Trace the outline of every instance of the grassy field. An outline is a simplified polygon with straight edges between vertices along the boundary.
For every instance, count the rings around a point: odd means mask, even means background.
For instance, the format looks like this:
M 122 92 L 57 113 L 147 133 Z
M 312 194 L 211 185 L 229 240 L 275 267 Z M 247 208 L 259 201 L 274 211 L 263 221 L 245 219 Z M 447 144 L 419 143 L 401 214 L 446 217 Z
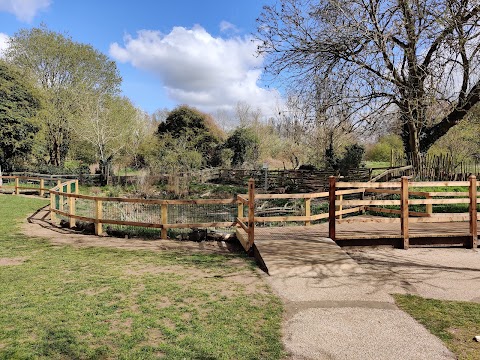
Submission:
M 461 360 L 476 360 L 480 359 L 480 343 L 473 340 L 474 336 L 480 335 L 480 303 L 475 303 L 452 301 L 443 301 L 423 298 L 411 295 L 394 295 L 395 299 L 400 308 L 408 313 L 427 328 L 430 332 L 440 338 L 453 353 Z
M 45 201 L 17 196 L 0 195 L 0 359 L 225 359 L 280 359 L 283 355 L 280 330 L 282 315 L 282 307 L 279 299 L 274 296 L 255 272 L 253 263 L 241 255 L 223 255 L 117 250 L 101 248 L 76 248 L 69 246 L 55 246 L 46 241 L 26 237 L 19 232 L 18 223 L 45 203 Z

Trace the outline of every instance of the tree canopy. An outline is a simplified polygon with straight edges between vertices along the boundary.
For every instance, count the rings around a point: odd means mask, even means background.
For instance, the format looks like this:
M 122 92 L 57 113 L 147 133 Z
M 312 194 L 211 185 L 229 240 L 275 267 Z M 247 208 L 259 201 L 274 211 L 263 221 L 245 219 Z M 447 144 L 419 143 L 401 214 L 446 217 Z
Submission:
M 176 139 L 180 138 L 187 143 L 190 150 L 198 151 L 202 155 L 206 165 L 210 165 L 214 159 L 217 148 L 224 136 L 223 132 L 215 123 L 212 117 L 188 106 L 180 106 L 170 112 L 165 121 L 159 124 L 157 133 L 161 139 L 167 136 Z
M 35 91 L 33 87 L 22 75 L 19 71 L 12 66 L 1 60 L 0 61 L 0 165 L 2 165 L 4 170 L 11 170 L 15 159 L 20 159 L 26 157 L 32 149 L 35 134 L 38 130 L 38 126 L 34 123 L 33 118 L 40 107 L 39 95 Z
M 267 56 L 268 63 L 267 68 L 273 76 L 282 76 L 297 90 L 309 89 L 316 106 L 316 117 L 333 115 L 353 125 L 380 122 L 390 113 L 396 112 L 402 123 L 402 137 L 406 151 L 416 153 L 425 152 L 452 127 L 459 123 L 480 99 L 480 40 L 480 6 L 477 1 L 459 0 L 424 0 L 418 1 L 396 0 L 279 0 L 274 6 L 266 6 L 258 20 L 259 53 Z
M 57 166 L 62 164 L 68 152 L 72 129 L 71 122 L 83 115 L 85 94 L 91 92 L 97 96 L 114 95 L 118 92 L 121 79 L 115 63 L 106 56 L 91 46 L 73 41 L 70 37 L 52 31 L 43 26 L 39 28 L 25 29 L 21 30 L 11 38 L 6 53 L 6 59 L 20 68 L 26 73 L 33 75 L 38 86 L 42 89 L 45 99 L 45 109 L 42 113 L 47 150 L 50 164 Z

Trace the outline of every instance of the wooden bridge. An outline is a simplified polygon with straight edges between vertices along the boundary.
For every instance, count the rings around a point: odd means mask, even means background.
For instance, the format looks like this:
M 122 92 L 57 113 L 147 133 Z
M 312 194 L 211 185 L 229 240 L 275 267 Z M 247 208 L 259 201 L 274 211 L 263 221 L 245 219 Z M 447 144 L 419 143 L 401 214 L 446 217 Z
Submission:
M 467 181 L 443 182 L 409 182 L 408 177 L 403 177 L 401 182 L 336 182 L 335 177 L 330 178 L 329 192 L 310 194 L 255 194 L 250 183 L 249 199 L 240 196 L 241 201 L 249 205 L 249 217 L 236 220 L 242 225 L 237 231 L 237 235 L 246 249 L 253 247 L 255 243 L 264 243 L 278 240 L 277 245 L 281 247 L 281 240 L 287 236 L 314 237 L 328 237 L 341 246 L 368 245 L 389 245 L 405 249 L 412 245 L 460 245 L 470 248 L 477 248 L 477 230 L 478 224 L 477 205 L 479 201 L 477 197 L 478 183 L 474 175 Z M 255 207 L 252 203 L 252 197 L 257 201 L 261 199 L 305 199 L 304 214 L 301 216 L 289 216 L 261 217 L 255 216 Z M 311 200 L 320 198 L 327 198 L 329 213 L 311 214 Z M 433 212 L 435 205 L 461 206 L 468 208 L 468 212 L 446 213 Z M 300 222 L 305 226 L 288 227 L 265 227 L 273 222 Z M 328 222 L 312 225 L 313 221 L 328 218 Z M 435 191 L 421 191 L 417 189 L 426 188 L 435 188 Z M 423 206 L 423 211 L 410 208 Z M 462 187 L 469 191 L 457 191 Z M 453 187 L 455 191 L 448 190 Z

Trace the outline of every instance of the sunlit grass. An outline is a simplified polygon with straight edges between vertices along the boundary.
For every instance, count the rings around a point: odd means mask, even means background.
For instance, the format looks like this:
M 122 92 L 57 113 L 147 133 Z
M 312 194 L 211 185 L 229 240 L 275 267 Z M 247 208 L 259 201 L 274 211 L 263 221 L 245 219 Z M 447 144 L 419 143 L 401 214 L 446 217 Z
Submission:
M 282 312 L 281 303 L 258 277 L 253 263 L 242 255 L 221 255 L 117 250 L 101 248 L 78 248 L 52 245 L 47 241 L 25 237 L 18 231 L 18 222 L 43 205 L 45 201 L 17 196 L 0 196 L 0 256 L 6 265 L 0 266 L 0 359 L 97 359 L 101 358 L 150 359 L 161 357 L 169 359 L 277 359 L 283 356 L 280 331 Z

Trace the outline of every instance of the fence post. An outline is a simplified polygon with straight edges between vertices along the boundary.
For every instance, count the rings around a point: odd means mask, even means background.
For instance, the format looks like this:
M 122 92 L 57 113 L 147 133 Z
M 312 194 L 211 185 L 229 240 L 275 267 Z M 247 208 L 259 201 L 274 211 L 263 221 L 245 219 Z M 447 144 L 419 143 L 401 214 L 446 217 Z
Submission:
M 311 214 L 311 198 L 306 198 L 305 201 L 305 216 L 309 218 L 310 218 Z M 310 219 L 305 221 L 305 226 L 310 226 L 311 224 L 311 223 Z
M 95 199 L 95 235 L 100 236 L 98 235 L 102 235 L 103 231 L 102 230 L 102 225 L 101 221 L 103 213 L 102 208 L 102 201 L 98 199 Z
M 15 177 L 15 194 L 18 195 L 19 195 L 19 177 Z
M 427 216 L 432 216 L 433 212 L 433 204 L 426 204 L 426 213 L 429 215 Z M 424 198 L 428 199 L 432 199 L 432 196 L 429 194 Z
M 167 224 L 168 224 L 168 204 L 166 203 L 162 203 L 161 206 L 161 224 L 164 226 Z M 168 239 L 168 229 L 165 227 L 162 227 L 161 230 L 161 239 L 165 240 Z
M 469 194 L 470 202 L 469 206 L 470 222 L 470 236 L 469 241 L 466 245 L 467 248 L 477 248 L 477 241 L 478 237 L 477 232 L 477 182 L 476 177 L 477 176 L 473 175 L 469 177 L 470 184 L 469 189 Z
M 409 249 L 409 238 L 408 219 L 409 215 L 408 200 L 409 195 L 408 190 L 408 177 L 405 176 L 401 178 L 401 193 L 400 191 L 401 199 L 401 229 L 402 241 L 399 248 L 405 249 Z
M 42 197 L 44 196 L 44 179 L 40 179 L 40 190 L 39 194 L 41 198 Z
M 340 205 L 336 205 L 335 210 L 341 212 L 343 209 L 343 207 L 340 203 Z M 339 202 L 343 201 L 343 195 L 337 195 L 336 198 L 336 200 L 341 201 Z M 341 219 L 344 217 L 341 214 L 336 216 L 337 219 Z
M 63 191 L 62 183 L 60 179 L 57 180 L 57 185 L 59 193 L 62 193 Z M 59 210 L 63 211 L 63 196 L 59 195 L 58 194 L 59 198 Z
M 241 219 L 244 217 L 244 203 L 242 201 L 236 200 L 238 201 L 237 205 L 238 209 L 237 213 L 237 217 Z
M 249 207 L 248 214 L 248 230 L 249 228 L 248 235 L 249 247 L 252 247 L 254 243 L 255 226 L 254 222 L 255 210 L 255 180 L 252 178 L 250 178 L 248 184 L 248 203 Z
M 336 237 L 335 218 L 335 210 L 336 194 L 335 196 L 336 188 L 336 180 L 335 176 L 330 176 L 329 179 L 329 237 L 333 240 L 335 241 Z
M 56 220 L 55 212 L 53 210 L 56 208 L 55 203 L 55 196 L 54 194 L 50 192 L 50 219 L 53 224 Z
M 75 215 L 75 197 L 71 196 L 70 195 L 67 199 L 69 207 L 69 213 L 68 211 L 69 217 L 69 227 L 71 228 L 75 227 L 75 218 L 71 216 L 74 215 Z M 71 188 L 71 184 L 73 183 L 71 183 L 67 185 L 67 194 L 72 194 Z

